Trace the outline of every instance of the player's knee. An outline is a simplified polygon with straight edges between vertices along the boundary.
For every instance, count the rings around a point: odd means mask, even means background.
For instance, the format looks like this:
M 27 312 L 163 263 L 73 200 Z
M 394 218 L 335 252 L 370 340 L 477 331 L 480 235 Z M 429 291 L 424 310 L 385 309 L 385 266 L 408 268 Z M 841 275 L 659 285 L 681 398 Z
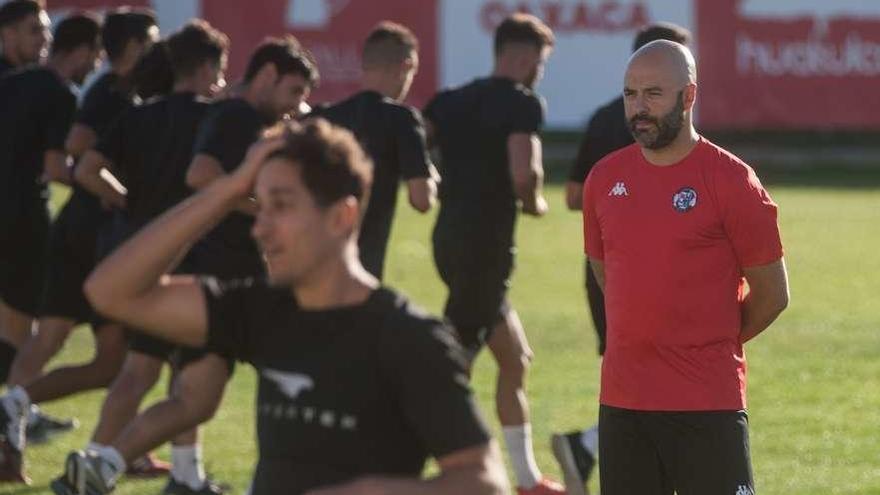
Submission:
M 524 350 L 510 353 L 510 355 L 504 357 L 498 361 L 499 367 L 499 372 L 506 377 L 512 379 L 520 379 L 528 373 L 532 360 L 532 355 L 530 351 Z

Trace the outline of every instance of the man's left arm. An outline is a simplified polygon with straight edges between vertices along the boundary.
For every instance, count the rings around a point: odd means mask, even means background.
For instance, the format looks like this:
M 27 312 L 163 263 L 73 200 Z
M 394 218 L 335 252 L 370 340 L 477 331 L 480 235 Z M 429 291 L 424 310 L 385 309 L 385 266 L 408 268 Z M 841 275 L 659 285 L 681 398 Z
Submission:
M 788 305 L 789 297 L 788 278 L 783 258 L 769 264 L 744 268 L 743 271 L 750 290 L 741 305 L 742 322 L 741 327 L 740 340 L 744 343 L 755 337 L 766 329 Z

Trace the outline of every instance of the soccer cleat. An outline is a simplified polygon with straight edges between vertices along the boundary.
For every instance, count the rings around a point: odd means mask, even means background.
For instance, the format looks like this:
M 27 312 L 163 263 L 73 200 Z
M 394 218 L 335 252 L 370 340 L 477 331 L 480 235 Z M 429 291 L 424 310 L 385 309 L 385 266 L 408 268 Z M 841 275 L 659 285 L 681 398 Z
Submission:
M 553 453 L 562 471 L 568 495 L 589 495 L 585 486 L 595 465 L 595 459 L 583 445 L 580 438 L 580 432 L 572 432 L 565 434 L 553 434 L 551 438 L 551 445 Z
M 223 484 L 218 483 L 209 478 L 205 480 L 205 484 L 199 489 L 192 489 L 187 484 L 179 482 L 171 476 L 162 493 L 164 495 L 221 495 L 227 493 L 229 488 Z
M 539 481 L 537 485 L 529 489 L 518 487 L 516 490 L 518 495 L 565 495 L 566 493 L 565 488 L 557 482 L 545 478 Z
M 25 444 L 22 428 L 24 423 L 24 417 L 12 417 L 1 402 L 0 404 L 0 482 L 21 483 L 30 484 L 30 480 L 25 473 L 23 456 L 22 452 Z
M 108 462 L 96 454 L 79 451 L 69 453 L 65 462 L 65 470 L 63 474 L 52 482 L 50 486 L 56 495 L 105 495 L 113 492 L 115 480 L 106 478 L 102 475 L 102 471 L 108 471 L 105 466 Z
M 26 431 L 27 442 L 36 444 L 45 443 L 55 436 L 72 430 L 78 427 L 79 423 L 75 418 L 67 419 L 54 418 L 45 414 L 38 409 L 35 409 L 28 419 Z
M 147 479 L 167 476 L 171 470 L 171 464 L 158 459 L 154 454 L 150 453 L 130 463 L 125 475 L 132 478 Z

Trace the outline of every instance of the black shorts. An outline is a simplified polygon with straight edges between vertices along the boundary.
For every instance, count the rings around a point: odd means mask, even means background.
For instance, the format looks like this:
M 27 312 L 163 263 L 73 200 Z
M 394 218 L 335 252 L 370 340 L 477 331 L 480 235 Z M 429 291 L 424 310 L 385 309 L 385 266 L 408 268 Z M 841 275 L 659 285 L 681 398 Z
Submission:
M 585 286 L 587 294 L 588 304 L 597 337 L 597 351 L 600 356 L 604 355 L 606 344 L 606 324 L 605 301 L 604 294 L 597 281 L 588 261 L 585 261 Z
M 746 411 L 669 412 L 635 411 L 602 405 L 599 414 L 599 453 L 601 493 L 607 495 L 700 495 L 712 494 L 754 495 L 755 491 L 749 451 L 748 420 Z
M 48 317 L 59 317 L 72 319 L 79 323 L 92 323 L 96 316 L 93 309 L 86 299 L 83 289 L 85 280 L 95 267 L 96 257 L 96 244 L 98 225 L 93 221 L 79 221 L 69 204 L 63 209 L 51 227 L 49 242 L 49 258 L 45 291 L 39 316 Z
M 435 234 L 434 239 L 434 260 L 441 278 L 449 290 L 444 310 L 444 314 L 456 330 L 463 346 L 472 353 L 476 353 L 488 340 L 493 329 L 510 310 L 507 294 L 514 265 L 514 248 L 508 245 L 493 246 L 486 244 L 459 242 L 455 240 L 448 240 Z
M 234 358 L 211 351 L 204 347 L 198 348 L 184 346 L 155 337 L 131 328 L 129 336 L 129 350 L 135 352 L 156 358 L 157 360 L 166 361 L 175 368 L 181 370 L 190 364 L 200 360 L 208 354 L 220 355 L 226 362 L 230 377 L 234 369 Z M 195 260 L 194 252 L 190 251 L 174 271 L 175 274 L 201 274 L 197 268 L 198 264 Z
M 3 234 L 3 238 L 0 242 L 0 298 L 13 309 L 28 315 L 37 316 L 43 295 L 45 281 L 50 223 L 48 213 L 44 207 L 15 219 L 8 224 L 9 232 Z

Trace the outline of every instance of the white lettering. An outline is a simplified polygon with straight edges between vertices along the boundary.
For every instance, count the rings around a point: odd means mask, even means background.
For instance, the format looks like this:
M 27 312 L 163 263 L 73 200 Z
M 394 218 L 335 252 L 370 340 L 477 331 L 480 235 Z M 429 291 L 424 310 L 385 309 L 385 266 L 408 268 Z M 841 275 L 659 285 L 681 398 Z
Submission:
M 755 40 L 745 34 L 740 34 L 737 38 L 737 72 L 742 75 L 773 77 L 791 76 L 804 78 L 819 77 L 848 77 L 855 76 L 874 77 L 880 75 L 880 42 L 865 40 L 857 33 L 852 32 L 840 43 L 818 39 L 776 42 Z

